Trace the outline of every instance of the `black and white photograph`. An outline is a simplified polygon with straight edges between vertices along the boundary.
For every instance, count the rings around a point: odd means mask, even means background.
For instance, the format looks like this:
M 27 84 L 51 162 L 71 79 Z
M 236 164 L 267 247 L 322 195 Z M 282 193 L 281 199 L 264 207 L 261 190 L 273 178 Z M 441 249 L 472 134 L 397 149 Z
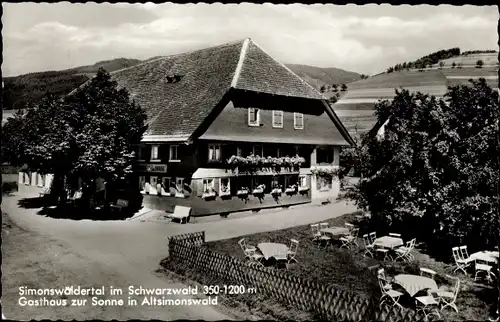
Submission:
M 288 4 L 258 3 L 138 3 L 2 2 L 3 24 L 1 167 L 2 261 L 1 320 L 174 320 L 371 321 L 500 321 L 500 212 L 499 7 L 494 5 Z

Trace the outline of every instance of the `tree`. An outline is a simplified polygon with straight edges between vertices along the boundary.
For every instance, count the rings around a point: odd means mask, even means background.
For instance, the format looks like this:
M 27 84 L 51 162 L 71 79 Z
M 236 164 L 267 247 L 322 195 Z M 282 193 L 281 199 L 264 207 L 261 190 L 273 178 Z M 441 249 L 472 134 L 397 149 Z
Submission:
M 346 84 L 342 84 L 341 87 L 341 91 L 346 91 L 347 89 L 347 85 Z
M 482 68 L 482 67 L 484 63 L 482 60 L 478 60 L 476 63 L 476 68 Z
M 336 92 L 338 89 L 338 84 L 332 84 L 333 91 Z
M 463 64 L 460 62 L 457 64 L 457 68 L 460 69 L 461 69 Z
M 442 61 L 439 62 L 439 67 L 442 68 L 445 66 L 445 63 Z
M 456 67 L 456 63 L 454 61 L 452 64 L 452 68 L 455 68 Z
M 325 85 L 322 85 L 320 88 L 320 92 L 323 93 L 324 93 L 326 89 Z
M 35 107 L 29 109 L 25 117 L 25 160 L 30 168 L 40 173 L 54 173 L 54 192 L 57 197 L 63 197 L 63 185 L 64 179 L 72 186 L 81 178 L 84 188 L 84 195 L 94 191 L 95 180 L 100 177 L 110 184 L 126 179 L 132 171 L 132 163 L 134 158 L 133 145 L 139 143 L 145 128 L 146 115 L 143 109 L 130 100 L 129 94 L 126 89 L 118 89 L 117 85 L 106 71 L 100 69 L 95 77 L 87 84 L 68 97 L 61 99 L 49 94 Z
M 4 162 L 14 166 L 21 166 L 23 162 L 24 152 L 24 132 L 25 128 L 24 117 L 24 110 L 16 110 L 13 115 L 13 117 L 9 118 L 2 128 L 1 146 L 2 156 L 2 162 Z
M 488 86 L 483 78 L 472 82 L 472 86 L 450 86 L 444 100 L 421 93 L 411 93 L 406 90 L 397 91 L 393 102 L 384 101 L 376 104 L 375 108 L 379 123 L 388 120 L 382 140 L 373 136 L 365 135 L 359 144 L 342 152 L 342 159 L 359 170 L 362 178 L 349 195 L 362 209 L 369 210 L 375 223 L 386 229 L 391 226 L 410 235 L 418 234 L 418 239 L 433 245 L 435 251 L 440 251 L 448 257 L 451 245 L 468 244 L 471 248 L 489 249 L 498 243 L 499 230 L 498 213 L 499 199 L 497 187 L 499 181 L 498 120 L 500 116 L 498 108 L 498 93 Z

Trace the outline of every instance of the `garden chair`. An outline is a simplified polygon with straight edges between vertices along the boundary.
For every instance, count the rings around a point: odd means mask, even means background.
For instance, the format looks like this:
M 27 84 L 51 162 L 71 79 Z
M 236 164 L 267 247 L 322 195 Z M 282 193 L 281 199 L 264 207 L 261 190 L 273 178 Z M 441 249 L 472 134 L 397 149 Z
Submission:
M 456 305 L 457 296 L 460 289 L 460 279 L 447 275 L 445 276 L 450 279 L 455 279 L 455 286 L 453 290 L 451 291 L 439 290 L 436 292 L 439 298 L 443 303 L 445 305 L 442 305 L 441 310 L 448 306 L 452 308 L 458 313 L 458 309 Z
M 434 297 L 430 295 L 425 295 L 427 296 L 423 296 L 417 297 L 415 298 L 417 310 L 416 309 L 417 314 L 419 311 L 423 312 L 423 313 L 425 317 L 425 321 L 428 321 L 428 317 L 432 314 L 437 315 L 440 319 L 441 317 L 438 309 L 439 303 Z
M 486 262 L 478 259 L 476 259 L 475 262 L 475 272 L 474 281 L 478 281 L 476 280 L 481 277 L 485 277 L 487 281 L 491 282 L 492 280 L 491 276 L 493 267 Z
M 469 256 L 467 246 L 460 246 L 459 249 L 461 256 L 462 259 L 467 259 L 471 256 Z
M 277 268 L 279 268 L 281 262 L 285 264 L 285 268 L 288 269 L 288 254 L 286 253 L 281 253 L 279 254 L 274 255 L 274 257 L 276 261 L 275 266 Z
M 388 279 L 385 274 L 385 269 L 383 268 L 379 268 L 377 272 L 377 277 L 378 279 L 382 279 L 384 283 L 384 289 L 388 290 L 391 289 L 392 289 L 392 285 L 389 283 Z
M 295 258 L 297 253 L 299 243 L 300 242 L 294 239 L 291 239 L 291 243 L 287 254 L 288 258 L 288 262 L 290 265 L 291 261 L 293 261 L 297 263 L 298 263 L 298 260 Z
M 459 247 L 453 247 L 452 250 L 453 257 L 455 261 L 456 266 L 457 266 L 454 271 L 455 272 L 460 269 L 461 270 L 467 275 L 466 268 L 470 266 L 473 261 L 474 260 L 472 260 L 468 258 L 462 258 L 462 256 L 460 252 Z
M 400 292 L 392 289 L 385 279 L 381 279 L 379 276 L 378 281 L 382 295 L 380 299 L 380 308 L 382 308 L 382 305 L 388 301 L 393 305 L 391 306 L 397 306 L 402 309 L 404 308 L 398 302 L 402 295 L 403 297 L 403 293 Z
M 357 244 L 356 238 L 358 237 L 359 228 L 353 228 L 350 232 L 350 234 L 342 237 L 339 239 L 342 243 L 341 248 L 343 247 L 350 248 L 352 244 Z
M 372 232 L 368 234 L 370 235 L 369 236 L 372 244 L 373 243 L 374 243 L 377 237 L 376 236 L 376 232 Z
M 434 279 L 434 278 L 437 273 L 435 271 L 428 268 L 420 268 L 420 275 L 423 276 L 427 275 L 431 278 Z
M 246 258 L 252 259 L 252 253 L 253 255 L 256 251 L 256 247 L 250 246 L 247 245 L 245 239 L 246 238 L 243 238 L 239 240 L 238 243 L 243 251 L 245 255 Z
M 389 233 L 389 236 L 397 238 L 401 238 L 401 234 L 397 233 Z
M 317 241 L 322 235 L 319 228 L 319 224 L 310 224 L 311 228 L 313 237 L 313 241 Z
M 368 234 L 364 234 L 363 237 L 363 239 L 365 250 L 364 256 L 370 255 L 370 257 L 374 258 L 374 255 L 372 251 L 374 251 L 374 245 L 370 238 Z
M 413 256 L 411 252 L 414 248 L 416 241 L 415 237 L 414 239 L 410 240 L 411 241 L 406 242 L 406 246 L 398 247 L 395 251 L 397 255 L 397 257 L 393 260 L 396 261 L 401 258 L 404 262 L 413 260 Z

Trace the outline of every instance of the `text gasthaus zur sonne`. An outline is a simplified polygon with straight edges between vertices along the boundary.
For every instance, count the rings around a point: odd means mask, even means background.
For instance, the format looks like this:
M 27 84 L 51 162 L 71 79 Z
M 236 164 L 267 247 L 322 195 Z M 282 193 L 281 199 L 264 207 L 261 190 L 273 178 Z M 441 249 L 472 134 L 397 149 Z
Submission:
M 23 306 L 84 306 L 88 305 L 97 306 L 179 306 L 202 305 L 217 305 L 218 297 L 211 291 L 213 287 L 205 286 L 201 287 L 200 293 L 198 287 L 174 288 L 147 288 L 140 286 L 129 286 L 124 293 L 124 289 L 111 286 L 92 287 L 70 286 L 62 288 L 30 288 L 22 285 L 19 289 L 19 296 L 18 305 Z M 199 295 L 197 294 L 208 295 L 208 297 L 192 298 L 182 298 L 182 296 Z

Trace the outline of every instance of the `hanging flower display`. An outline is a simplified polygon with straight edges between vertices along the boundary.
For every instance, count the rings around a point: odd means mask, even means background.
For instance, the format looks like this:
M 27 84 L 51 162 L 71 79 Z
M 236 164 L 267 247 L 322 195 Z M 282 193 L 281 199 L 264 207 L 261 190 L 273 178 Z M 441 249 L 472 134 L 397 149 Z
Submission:
M 334 168 L 314 167 L 312 168 L 311 169 L 311 173 L 314 175 L 322 177 L 328 176 L 332 176 L 337 175 L 338 171 L 338 169 Z
M 306 162 L 305 158 L 299 156 L 289 157 L 263 157 L 257 155 L 252 154 L 246 157 L 237 156 L 233 155 L 227 161 L 228 166 L 233 169 L 238 168 L 244 171 L 253 171 L 261 169 L 273 169 L 278 172 L 282 167 L 290 169 L 298 169 L 302 164 Z

